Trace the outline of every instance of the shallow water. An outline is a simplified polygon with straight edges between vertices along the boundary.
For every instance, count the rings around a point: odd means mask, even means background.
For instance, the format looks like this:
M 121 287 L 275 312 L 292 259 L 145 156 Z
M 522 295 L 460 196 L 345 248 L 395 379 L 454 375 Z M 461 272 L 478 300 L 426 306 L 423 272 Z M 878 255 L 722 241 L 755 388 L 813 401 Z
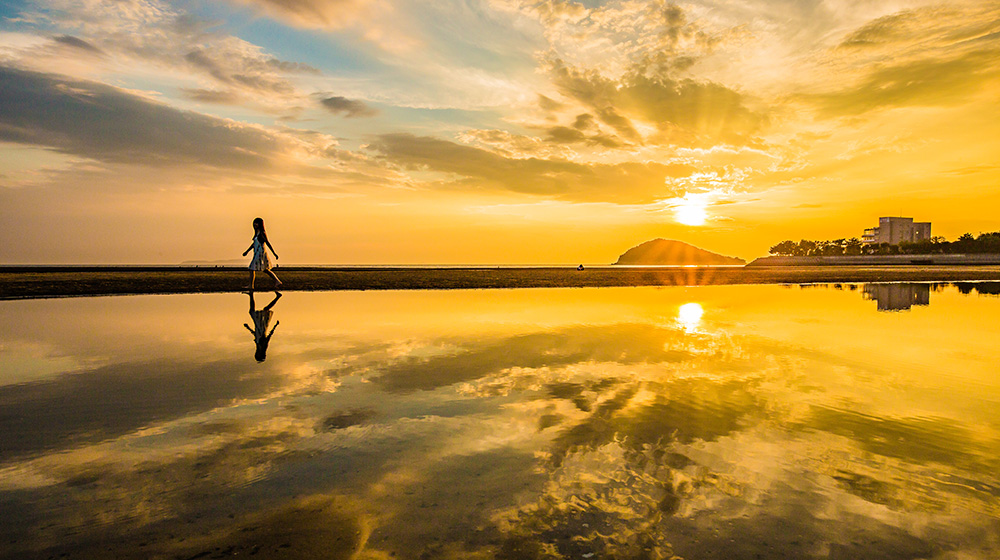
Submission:
M 808 287 L 750 286 L 518 290 L 288 293 L 263 312 L 274 294 L 259 293 L 252 314 L 248 296 L 237 294 L 149 296 L 0 302 L 0 557 L 203 558 L 258 555 L 263 558 L 837 558 L 1000 558 L 1000 440 L 1000 299 L 996 285 L 883 284 Z

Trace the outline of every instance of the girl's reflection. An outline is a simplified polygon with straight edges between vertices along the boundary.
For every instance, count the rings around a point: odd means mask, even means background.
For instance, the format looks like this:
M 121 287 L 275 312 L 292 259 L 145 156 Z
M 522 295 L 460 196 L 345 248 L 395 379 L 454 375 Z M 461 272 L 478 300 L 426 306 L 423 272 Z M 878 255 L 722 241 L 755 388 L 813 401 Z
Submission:
M 274 299 L 262 309 L 257 310 L 255 305 L 254 292 L 249 292 L 249 312 L 255 328 L 251 328 L 249 324 L 244 323 L 244 327 L 254 335 L 256 347 L 255 358 L 258 362 L 263 362 L 266 358 L 267 348 L 273 332 L 281 321 L 276 321 L 274 326 L 268 333 L 267 329 L 273 314 L 272 309 L 282 294 L 276 292 Z

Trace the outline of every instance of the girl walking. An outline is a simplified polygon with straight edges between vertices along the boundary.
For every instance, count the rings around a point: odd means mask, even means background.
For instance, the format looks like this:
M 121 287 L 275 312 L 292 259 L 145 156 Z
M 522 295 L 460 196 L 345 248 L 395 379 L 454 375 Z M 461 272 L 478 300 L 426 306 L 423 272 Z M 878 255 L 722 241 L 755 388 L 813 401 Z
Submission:
M 244 327 L 251 332 L 255 339 L 256 350 L 255 353 L 255 359 L 259 362 L 265 361 L 268 345 L 273 334 L 280 321 L 277 321 L 270 331 L 267 330 L 271 319 L 274 313 L 272 309 L 278 300 L 282 295 L 276 292 L 274 299 L 262 309 L 256 310 L 253 291 L 249 292 L 250 300 L 250 306 L 249 313 L 255 326 L 252 329 L 249 324 L 244 323 Z
M 279 258 L 268 240 L 264 225 L 263 219 L 258 217 L 253 220 L 254 235 L 250 246 L 243 254 L 245 257 L 252 249 L 253 253 L 253 257 L 249 265 L 250 277 L 250 284 L 248 288 L 251 293 L 254 289 L 255 277 L 257 271 L 263 271 L 273 278 L 275 282 L 274 289 L 276 290 L 283 284 L 271 270 L 272 265 L 266 251 L 265 247 L 271 251 L 276 260 Z

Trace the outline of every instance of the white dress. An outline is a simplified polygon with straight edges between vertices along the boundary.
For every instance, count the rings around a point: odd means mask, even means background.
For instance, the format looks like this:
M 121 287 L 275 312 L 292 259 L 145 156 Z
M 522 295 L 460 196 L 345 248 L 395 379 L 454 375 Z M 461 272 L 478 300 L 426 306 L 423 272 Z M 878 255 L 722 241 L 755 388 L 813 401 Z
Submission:
M 254 333 L 255 341 L 258 345 L 266 339 L 268 333 L 267 330 L 271 319 L 273 315 L 273 311 L 269 309 L 262 309 L 249 312 L 254 324 Z
M 253 257 L 249 265 L 249 270 L 254 271 L 261 271 L 270 270 L 272 267 L 271 263 L 267 254 L 265 245 L 260 241 L 259 237 L 255 236 L 252 243 L 253 251 Z

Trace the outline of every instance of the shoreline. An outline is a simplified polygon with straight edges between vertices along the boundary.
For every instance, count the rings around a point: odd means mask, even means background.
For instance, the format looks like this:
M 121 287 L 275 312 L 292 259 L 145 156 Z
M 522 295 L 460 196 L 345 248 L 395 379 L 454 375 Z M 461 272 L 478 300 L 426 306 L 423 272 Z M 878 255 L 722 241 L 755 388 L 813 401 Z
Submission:
M 769 256 L 756 259 L 747 264 L 748 267 L 769 266 L 787 266 L 791 267 L 808 266 L 965 266 L 989 266 L 1000 265 L 1000 254 L 989 253 L 971 254 L 910 254 L 888 255 L 849 255 L 827 256 Z
M 284 283 L 281 291 L 436 290 L 459 289 L 575 288 L 596 287 L 684 286 L 743 284 L 803 284 L 901 282 L 959 282 L 1000 281 L 1000 265 L 979 266 L 825 266 L 684 267 L 645 267 L 641 268 L 595 267 L 580 271 L 573 267 L 517 268 L 438 268 L 370 267 L 359 268 L 279 267 L 275 271 Z M 119 295 L 245 292 L 249 276 L 244 267 L 130 267 L 0 266 L 0 300 Z M 256 292 L 273 291 L 270 278 L 258 273 Z

